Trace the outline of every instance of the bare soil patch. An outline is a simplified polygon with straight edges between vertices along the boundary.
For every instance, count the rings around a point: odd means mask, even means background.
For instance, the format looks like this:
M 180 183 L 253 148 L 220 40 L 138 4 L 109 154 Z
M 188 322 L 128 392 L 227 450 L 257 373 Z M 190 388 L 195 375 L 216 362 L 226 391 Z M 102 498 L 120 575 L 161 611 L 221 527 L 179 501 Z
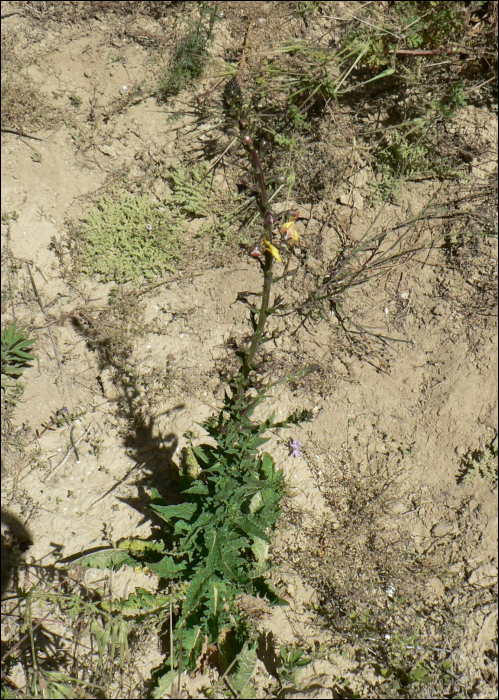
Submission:
M 466 697 L 497 697 L 497 112 L 494 104 L 466 104 L 447 123 L 447 146 L 460 177 L 413 176 L 385 198 L 374 150 L 357 148 L 360 123 L 350 102 L 323 113 L 314 133 L 298 136 L 293 158 L 297 181 L 287 207 L 300 209 L 298 247 L 277 292 L 299 312 L 272 316 L 261 376 L 281 377 L 313 364 L 316 371 L 302 380 L 276 386 L 264 410 L 282 419 L 297 409 L 310 409 L 314 419 L 290 434 L 273 435 L 267 447 L 286 476 L 288 491 L 272 551 L 279 566 L 271 575 L 289 605 L 282 607 L 241 600 L 262 640 L 254 682 L 256 697 L 430 697 L 429 692 Z M 14 318 L 36 338 L 35 360 L 22 374 L 23 391 L 14 407 L 6 406 L 2 460 L 2 538 L 3 644 L 10 697 L 28 697 L 33 663 L 21 605 L 30 589 L 82 597 L 97 589 L 112 600 L 158 584 L 152 575 L 132 571 L 63 570 L 59 562 L 128 537 L 149 537 L 153 524 L 146 508 L 151 485 L 178 503 L 175 467 L 189 430 L 222 406 L 226 376 L 238 366 L 234 354 L 251 332 L 249 298 L 260 291 L 261 271 L 238 243 L 251 241 L 238 220 L 225 230 L 222 206 L 233 206 L 241 172 L 239 156 L 229 151 L 210 183 L 218 198 L 202 216 L 189 214 L 179 198 L 179 216 L 186 216 L 178 257 L 152 290 L 144 280 L 117 282 L 82 276 L 82 221 L 99 197 L 117 188 L 138 198 L 146 194 L 166 206 L 178 194 L 169 169 L 204 162 L 210 167 L 229 143 L 214 113 L 199 121 L 188 100 L 201 93 L 207 107 L 222 104 L 223 66 L 247 53 L 245 81 L 249 85 L 274 45 L 291 37 L 314 42 L 329 31 L 331 44 L 360 5 L 337 2 L 312 14 L 312 3 L 222 2 L 205 75 L 165 104 L 153 93 L 198 3 L 2 2 L 2 236 L 2 328 Z M 41 670 L 96 683 L 84 697 L 144 697 L 169 650 L 157 638 L 161 620 L 132 629 L 127 671 L 120 675 L 117 658 L 92 677 L 100 653 L 85 635 L 89 611 L 48 613 L 49 599 L 37 593 L 30 601 L 31 635 Z M 222 697 L 222 675 L 206 649 L 196 674 L 184 679 L 185 697 Z M 301 648 L 312 661 L 300 674 L 277 672 L 279 647 Z M 358 270 L 340 250 L 355 251 L 355 261 L 380 260 L 357 286 L 342 288 L 342 279 Z M 376 277 L 403 230 L 408 250 Z M 381 240 L 378 249 L 361 247 L 366 233 Z M 338 291 L 335 303 L 318 299 L 317 290 Z M 291 457 L 289 439 L 301 441 L 302 457 Z M 390 114 L 361 116 L 373 122 L 389 124 Z M 276 148 L 276 166 L 284 166 L 284 151 Z

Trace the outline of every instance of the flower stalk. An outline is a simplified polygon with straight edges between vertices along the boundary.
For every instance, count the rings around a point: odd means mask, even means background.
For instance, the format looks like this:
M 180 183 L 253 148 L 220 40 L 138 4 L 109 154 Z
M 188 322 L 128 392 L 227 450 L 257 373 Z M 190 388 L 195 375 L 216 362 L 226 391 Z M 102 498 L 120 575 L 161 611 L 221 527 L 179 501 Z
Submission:
M 247 387 L 248 377 L 253 367 L 254 357 L 262 342 L 265 326 L 269 313 L 270 296 L 273 279 L 273 265 L 274 255 L 267 246 L 263 253 L 263 274 L 264 278 L 262 300 L 258 316 L 258 321 L 253 336 L 251 344 L 246 354 L 239 374 L 236 401 L 242 398 Z M 264 221 L 265 241 L 272 246 L 272 227 L 275 220 L 269 208 L 269 200 L 262 164 L 254 145 L 251 143 L 245 146 L 249 151 L 255 172 L 256 181 L 259 188 L 260 207 Z

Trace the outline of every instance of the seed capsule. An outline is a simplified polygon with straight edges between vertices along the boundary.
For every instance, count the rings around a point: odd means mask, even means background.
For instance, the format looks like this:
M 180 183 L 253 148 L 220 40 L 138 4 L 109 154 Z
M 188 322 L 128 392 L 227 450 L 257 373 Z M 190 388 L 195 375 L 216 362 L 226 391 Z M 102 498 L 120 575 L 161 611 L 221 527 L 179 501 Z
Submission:
M 261 249 L 259 243 L 254 244 L 254 245 L 247 248 L 248 252 L 250 256 L 256 259 L 260 259 L 264 256 Z

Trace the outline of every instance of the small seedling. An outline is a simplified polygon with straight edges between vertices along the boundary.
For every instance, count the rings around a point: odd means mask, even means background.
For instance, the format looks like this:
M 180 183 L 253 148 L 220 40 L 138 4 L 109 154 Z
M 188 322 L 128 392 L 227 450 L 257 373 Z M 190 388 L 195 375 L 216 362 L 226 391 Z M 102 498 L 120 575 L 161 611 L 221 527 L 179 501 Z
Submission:
M 86 411 L 82 410 L 77 410 L 74 412 L 69 412 L 67 408 L 64 405 L 61 409 L 57 409 L 46 422 L 42 424 L 45 429 L 52 430 L 65 426 L 71 426 L 78 420 L 86 414 Z
M 17 321 L 15 320 L 7 324 L 2 333 L 1 340 L 1 374 L 2 388 L 12 385 L 12 380 L 18 379 L 29 364 L 28 363 L 37 358 L 26 351 L 37 341 L 30 337 L 26 330 L 26 326 L 17 330 Z
M 69 98 L 71 104 L 76 110 L 80 107 L 82 103 L 82 99 L 77 95 L 76 94 L 72 94 Z
M 312 658 L 304 658 L 304 650 L 299 648 L 282 646 L 280 648 L 280 664 L 278 668 L 278 672 L 280 681 L 295 683 L 299 671 L 312 662 Z
M 491 482 L 492 486 L 497 486 L 498 480 L 498 443 L 497 436 L 493 442 L 483 450 L 478 450 L 471 452 L 467 458 L 463 460 L 458 481 L 468 484 L 480 479 L 485 479 Z

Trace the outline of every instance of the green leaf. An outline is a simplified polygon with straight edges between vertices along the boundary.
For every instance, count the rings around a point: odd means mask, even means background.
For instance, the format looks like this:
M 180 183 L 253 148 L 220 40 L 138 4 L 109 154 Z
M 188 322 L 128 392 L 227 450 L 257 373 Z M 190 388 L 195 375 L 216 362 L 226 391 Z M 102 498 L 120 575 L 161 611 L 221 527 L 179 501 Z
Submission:
M 155 591 L 151 592 L 141 588 L 136 588 L 138 589 L 119 605 L 121 610 L 125 615 L 135 614 L 137 615 L 157 610 L 166 606 L 171 602 L 172 597 L 169 595 L 163 595 Z
M 264 474 L 267 478 L 271 478 L 275 472 L 275 463 L 273 458 L 266 451 L 262 457 L 262 462 L 261 467 Z
M 250 684 L 250 680 L 255 670 L 257 662 L 257 644 L 254 642 L 250 643 L 246 642 L 238 656 L 232 671 L 229 675 L 231 685 L 237 693 L 239 697 L 250 700 L 256 697 L 256 692 L 254 687 Z
M 170 556 L 165 556 L 160 562 L 149 564 L 148 567 L 150 569 L 160 577 L 166 579 L 175 579 L 180 577 L 181 573 L 185 570 L 187 563 L 184 561 L 178 563 Z
M 251 546 L 251 550 L 255 558 L 256 563 L 258 568 L 263 572 L 267 567 L 266 561 L 267 561 L 269 553 L 269 544 L 260 538 L 256 538 Z
M 432 678 L 428 675 L 428 671 L 424 666 L 416 665 L 412 670 L 409 675 L 411 681 L 417 683 L 422 682 L 426 684 L 432 683 Z
M 177 676 L 177 672 L 169 670 L 169 671 L 162 675 L 156 679 L 156 686 L 152 693 L 152 697 L 156 699 L 162 699 L 160 698 L 170 697 L 170 692 L 173 684 Z
M 191 541 L 196 535 L 201 528 L 205 531 L 209 531 L 209 526 L 214 519 L 214 515 L 208 512 L 203 512 L 194 523 L 189 525 L 189 533 L 187 537 L 182 541 L 182 546 L 184 550 L 186 550 Z
M 208 486 L 201 481 L 194 481 L 194 484 L 181 492 L 185 495 L 187 494 L 192 495 L 209 495 L 209 490 Z
M 256 525 L 250 517 L 243 515 L 236 516 L 231 514 L 230 519 L 239 527 L 249 536 L 254 540 L 260 539 L 269 544 L 271 543 L 270 539 L 263 530 Z
M 210 458 L 208 457 L 200 445 L 196 447 L 193 447 L 192 449 L 194 453 L 201 461 L 205 463 L 209 463 L 210 462 Z
M 188 589 L 185 602 L 183 608 L 184 617 L 186 617 L 195 611 L 206 592 L 204 589 L 206 582 L 210 577 L 211 572 L 205 567 L 198 570 L 191 582 Z
M 71 564 L 82 566 L 89 568 L 108 569 L 118 570 L 123 566 L 127 565 L 132 567 L 137 566 L 137 561 L 130 556 L 128 552 L 121 549 L 106 549 L 89 554 L 72 561 Z
M 120 550 L 124 550 L 133 556 L 138 555 L 154 553 L 161 553 L 164 551 L 165 545 L 163 541 L 157 541 L 138 538 L 126 539 L 119 542 L 118 547 Z
M 197 511 L 197 504 L 184 503 L 183 504 L 167 506 L 161 506 L 151 503 L 150 508 L 156 512 L 162 519 L 169 523 L 172 518 L 178 518 L 189 521 Z

